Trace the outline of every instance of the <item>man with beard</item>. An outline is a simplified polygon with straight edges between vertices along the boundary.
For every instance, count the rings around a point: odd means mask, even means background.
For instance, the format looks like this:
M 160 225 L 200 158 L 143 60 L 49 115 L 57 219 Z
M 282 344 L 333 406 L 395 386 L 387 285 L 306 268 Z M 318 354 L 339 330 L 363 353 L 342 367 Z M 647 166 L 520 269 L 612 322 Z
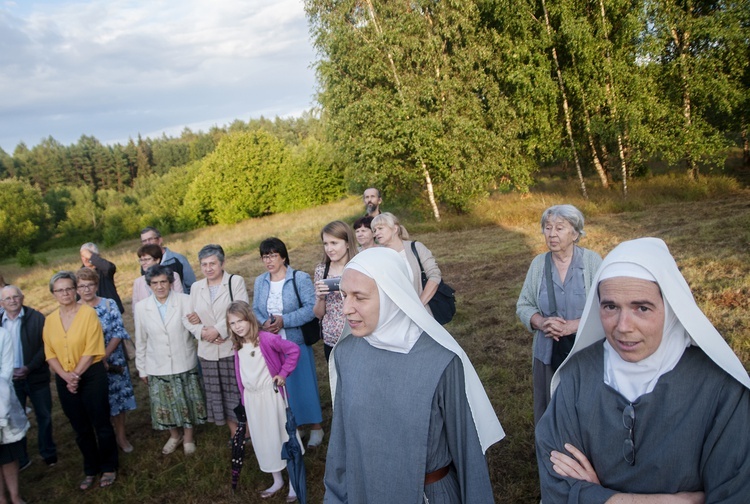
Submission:
M 380 206 L 382 204 L 382 200 L 380 192 L 377 188 L 371 187 L 365 190 L 363 195 L 363 199 L 366 206 L 366 215 L 371 217 L 375 217 L 381 213 Z

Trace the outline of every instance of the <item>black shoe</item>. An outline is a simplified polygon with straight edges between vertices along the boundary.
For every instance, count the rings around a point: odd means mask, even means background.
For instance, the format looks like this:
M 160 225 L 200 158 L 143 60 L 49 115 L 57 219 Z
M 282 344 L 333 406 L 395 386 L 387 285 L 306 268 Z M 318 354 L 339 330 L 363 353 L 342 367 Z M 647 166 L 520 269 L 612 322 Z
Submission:
M 44 459 L 44 461 L 49 468 L 50 466 L 50 468 L 56 465 L 58 461 L 57 457 L 56 455 Z
M 27 460 L 27 461 L 23 463 L 19 463 L 19 472 L 21 472 L 28 468 L 32 463 L 32 461 L 31 460 Z

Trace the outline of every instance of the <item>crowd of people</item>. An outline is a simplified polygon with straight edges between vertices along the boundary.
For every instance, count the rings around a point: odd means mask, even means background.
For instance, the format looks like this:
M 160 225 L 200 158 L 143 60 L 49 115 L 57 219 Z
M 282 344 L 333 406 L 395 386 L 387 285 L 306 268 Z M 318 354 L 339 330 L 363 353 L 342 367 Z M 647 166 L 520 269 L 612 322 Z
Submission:
M 489 503 L 494 501 L 485 451 L 506 435 L 471 361 L 450 333 L 434 319 L 428 305 L 443 276 L 430 249 L 411 239 L 395 215 L 381 211 L 382 197 L 378 189 L 368 187 L 363 196 L 367 213 L 352 224 L 335 220 L 321 229 L 322 259 L 311 274 L 293 268 L 285 242 L 274 236 L 261 241 L 258 252 L 266 271 L 255 279 L 251 300 L 243 276 L 225 271 L 225 252 L 219 244 L 204 245 L 197 256 L 203 278 L 198 281 L 187 258 L 166 248 L 157 228 L 144 228 L 137 253 L 143 274 L 133 283 L 132 298 L 135 333 L 132 340 L 122 322 L 123 305 L 114 284 L 115 265 L 103 258 L 92 242 L 81 246 L 82 269 L 55 273 L 48 285 L 58 307 L 46 317 L 24 304 L 23 292 L 13 284 L 1 287 L 0 349 L 0 502 L 20 503 L 19 471 L 28 467 L 26 402 L 31 401 L 37 422 L 38 450 L 47 466 L 59 461 L 52 433 L 50 367 L 54 372 L 58 397 L 84 460 L 80 489 L 115 484 L 120 453 L 135 450 L 127 435 L 125 413 L 137 408 L 127 353 L 131 353 L 139 377 L 148 388 L 152 429 L 169 432 L 161 454 L 170 455 L 180 447 L 187 457 L 197 452 L 196 427 L 207 422 L 227 426 L 230 445 L 245 421 L 259 469 L 274 479 L 259 497 L 267 499 L 284 489 L 282 445 L 288 441 L 285 404 L 308 433 L 306 450 L 321 445 L 325 435 L 316 366 L 306 326 L 318 319 L 333 400 L 324 483 L 326 503 Z M 737 357 L 700 310 L 663 240 L 644 238 L 620 244 L 605 258 L 577 244 L 585 234 L 583 213 L 571 205 L 555 205 L 542 213 L 541 229 L 548 251 L 533 258 L 517 303 L 517 317 L 533 335 L 533 413 L 543 503 L 686 502 L 745 502 L 750 494 L 750 435 L 750 378 Z M 296 502 L 299 494 L 290 483 L 285 501 Z

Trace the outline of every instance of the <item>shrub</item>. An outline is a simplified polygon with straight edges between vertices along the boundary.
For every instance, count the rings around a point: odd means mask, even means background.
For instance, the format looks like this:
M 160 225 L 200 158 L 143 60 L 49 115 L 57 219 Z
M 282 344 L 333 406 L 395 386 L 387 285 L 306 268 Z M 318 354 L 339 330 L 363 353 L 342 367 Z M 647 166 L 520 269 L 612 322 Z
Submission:
M 21 267 L 31 267 L 35 265 L 37 261 L 35 257 L 27 247 L 21 247 L 16 254 L 16 259 L 18 263 Z
M 13 255 L 22 247 L 32 248 L 46 233 L 46 225 L 50 218 L 49 208 L 44 201 L 40 190 L 23 181 L 11 179 L 0 181 L 0 255 Z

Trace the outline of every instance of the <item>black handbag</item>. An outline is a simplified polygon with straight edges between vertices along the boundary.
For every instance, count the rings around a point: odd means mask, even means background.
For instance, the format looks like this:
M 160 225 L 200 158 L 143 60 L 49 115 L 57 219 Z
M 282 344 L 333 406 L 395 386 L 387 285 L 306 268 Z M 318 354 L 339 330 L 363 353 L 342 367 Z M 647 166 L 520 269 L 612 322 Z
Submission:
M 551 359 L 551 366 L 553 373 L 557 370 L 567 357 L 572 349 L 576 336 L 576 332 L 553 341 L 553 347 Z M 556 300 L 554 292 L 554 285 L 552 277 L 552 265 L 551 252 L 548 252 L 545 257 L 545 279 L 547 290 L 549 309 L 551 313 L 549 316 L 558 316 Z
M 428 304 L 436 321 L 442 325 L 449 323 L 453 318 L 456 312 L 455 295 L 455 290 L 441 279 L 441 281 L 436 292 Z M 427 278 L 416 248 L 416 242 L 412 241 L 411 248 L 418 262 L 420 269 L 423 289 L 427 282 Z
M 313 345 L 321 339 L 321 328 L 319 319 L 316 317 L 300 326 L 305 344 L 309 346 Z M 297 288 L 296 279 L 297 269 L 293 273 L 293 284 L 296 296 L 297 296 L 299 306 L 302 307 L 302 302 Z

